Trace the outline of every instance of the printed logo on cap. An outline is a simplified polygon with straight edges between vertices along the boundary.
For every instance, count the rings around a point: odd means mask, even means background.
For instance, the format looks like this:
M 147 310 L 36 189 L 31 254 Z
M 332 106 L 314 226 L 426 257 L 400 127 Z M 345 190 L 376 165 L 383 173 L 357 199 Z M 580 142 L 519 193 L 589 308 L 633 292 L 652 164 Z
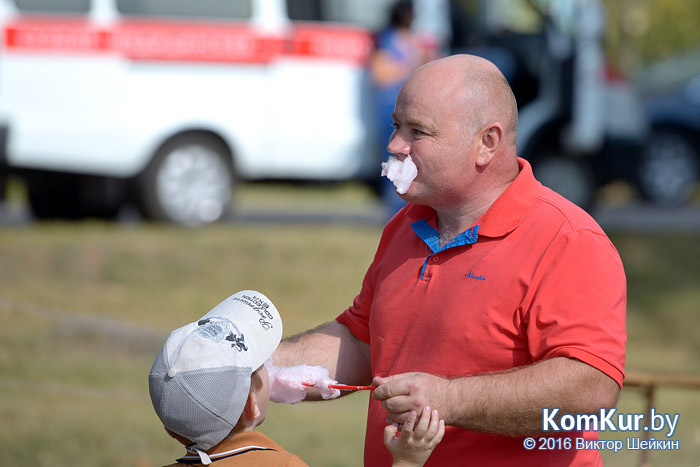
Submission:
M 259 315 L 259 322 L 264 330 L 270 330 L 273 326 L 270 321 L 275 319 L 269 310 L 270 304 L 263 299 L 256 296 L 243 295 L 239 296 L 233 295 L 232 300 L 240 302 L 249 306 Z
M 206 318 L 197 322 L 198 327 L 194 332 L 200 336 L 216 343 L 226 343 L 240 352 L 249 350 L 245 342 L 245 335 L 239 330 L 237 326 L 228 320 L 220 318 Z

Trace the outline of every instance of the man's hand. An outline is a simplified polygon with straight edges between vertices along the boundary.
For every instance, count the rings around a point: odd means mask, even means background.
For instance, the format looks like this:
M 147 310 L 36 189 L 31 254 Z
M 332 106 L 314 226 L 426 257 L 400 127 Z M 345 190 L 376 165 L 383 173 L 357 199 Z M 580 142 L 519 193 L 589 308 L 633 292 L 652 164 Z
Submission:
M 377 386 L 372 396 L 376 400 L 380 401 L 383 407 L 388 413 L 387 423 L 394 422 L 400 424 L 406 423 L 412 411 L 420 414 L 425 407 L 436 408 L 444 419 L 449 410 L 446 399 L 448 380 L 425 373 L 414 372 L 390 376 L 385 378 L 376 376 L 373 380 L 373 386 Z
M 404 373 L 385 378 L 375 377 L 372 384 L 377 387 L 373 393 L 374 399 L 379 401 L 388 413 L 388 423 L 395 422 L 402 424 L 406 422 L 412 410 L 418 413 L 427 406 L 437 409 L 446 424 L 474 431 L 513 435 L 534 435 L 542 432 L 542 407 L 559 407 L 565 413 L 595 413 L 602 407 L 613 407 L 621 390 L 614 380 L 594 367 L 575 359 L 564 357 L 556 357 L 533 364 L 504 371 L 448 379 L 423 373 Z

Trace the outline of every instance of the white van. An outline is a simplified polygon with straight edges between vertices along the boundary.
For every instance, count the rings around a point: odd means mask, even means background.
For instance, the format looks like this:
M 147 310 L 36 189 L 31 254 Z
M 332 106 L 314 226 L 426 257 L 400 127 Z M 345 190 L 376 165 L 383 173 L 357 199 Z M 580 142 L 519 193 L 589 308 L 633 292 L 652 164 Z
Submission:
M 376 177 L 377 163 L 372 156 L 366 104 L 366 62 L 373 43 L 368 30 L 358 26 L 322 21 L 321 6 L 338 2 L 299 0 L 0 0 L 0 25 L 4 37 L 0 46 L 0 169 L 24 176 L 30 204 L 36 218 L 112 216 L 127 199 L 134 199 L 148 218 L 191 225 L 218 221 L 226 211 L 236 180 L 273 179 L 348 180 Z

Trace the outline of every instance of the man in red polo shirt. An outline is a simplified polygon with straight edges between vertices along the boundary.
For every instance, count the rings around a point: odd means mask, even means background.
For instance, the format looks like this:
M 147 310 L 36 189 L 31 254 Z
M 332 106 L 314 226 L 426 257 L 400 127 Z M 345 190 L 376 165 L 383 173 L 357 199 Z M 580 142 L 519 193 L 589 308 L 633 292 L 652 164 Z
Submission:
M 516 102 L 504 77 L 493 64 L 475 56 L 457 55 L 426 64 L 411 75 L 400 92 L 393 115 L 395 129 L 387 149 L 402 161 L 410 155 L 419 173 L 402 196 L 409 204 L 388 222 L 357 298 L 336 320 L 285 341 L 274 356 L 276 364 L 312 363 L 328 367 L 333 378 L 348 384 L 373 384 L 377 386 L 369 403 L 364 465 L 389 466 L 392 458 L 381 442 L 386 422 L 404 423 L 411 412 L 427 407 L 436 408 L 448 426 L 445 435 L 425 465 L 470 465 L 529 466 L 600 465 L 602 459 L 596 450 L 575 448 L 577 439 L 595 440 L 598 434 L 579 431 L 547 433 L 556 442 L 551 450 L 526 449 L 525 437 L 543 433 L 543 408 L 559 408 L 561 413 L 590 414 L 615 405 L 624 376 L 626 287 L 624 272 L 618 253 L 595 221 L 582 210 L 537 182 L 527 161 L 518 158 L 515 145 L 517 117 Z

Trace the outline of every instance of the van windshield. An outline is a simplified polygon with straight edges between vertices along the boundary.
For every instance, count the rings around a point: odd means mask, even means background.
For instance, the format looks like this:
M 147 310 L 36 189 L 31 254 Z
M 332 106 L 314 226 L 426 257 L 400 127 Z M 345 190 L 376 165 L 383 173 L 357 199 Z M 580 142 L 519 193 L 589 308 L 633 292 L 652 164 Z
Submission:
M 63 0 L 59 1 L 53 0 L 13 0 L 17 9 L 23 12 L 36 13 L 45 13 L 49 12 L 54 13 L 87 13 L 90 8 L 90 0 Z
M 203 18 L 220 20 L 233 19 L 249 19 L 252 15 L 251 0 L 222 1 L 216 0 L 117 0 L 117 8 L 120 13 L 127 16 L 167 17 L 186 18 Z

